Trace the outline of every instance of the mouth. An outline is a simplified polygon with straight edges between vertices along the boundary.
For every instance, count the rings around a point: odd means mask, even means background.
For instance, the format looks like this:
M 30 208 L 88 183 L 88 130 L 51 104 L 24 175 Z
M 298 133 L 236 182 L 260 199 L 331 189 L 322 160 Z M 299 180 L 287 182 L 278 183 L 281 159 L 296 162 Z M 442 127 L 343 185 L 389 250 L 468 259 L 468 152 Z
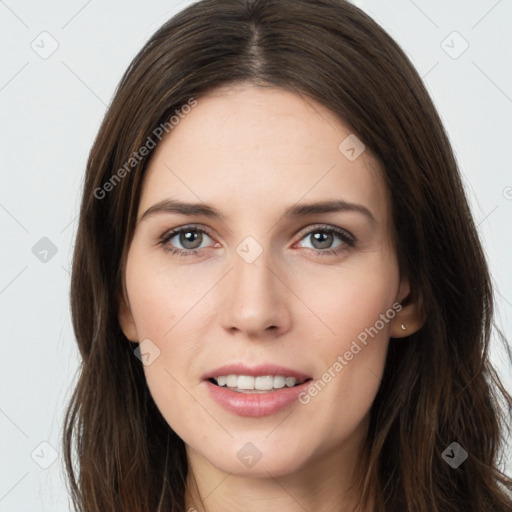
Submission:
M 255 365 L 250 365 L 240 362 L 233 362 L 209 371 L 201 376 L 202 383 L 209 397 L 228 412 L 243 417 L 262 417 L 272 415 L 281 412 L 297 403 L 299 397 L 313 382 L 311 375 L 300 370 L 268 362 Z
M 229 374 L 208 378 L 207 380 L 216 386 L 222 388 L 239 393 L 252 394 L 256 394 L 271 393 L 284 388 L 291 388 L 299 386 L 313 379 L 310 378 L 297 378 L 293 376 L 279 375 L 257 375 L 259 376 L 245 375 Z
M 216 370 L 203 376 L 202 381 L 205 390 L 211 399 L 230 413 L 238 416 L 255 418 L 268 416 L 279 413 L 299 402 L 300 397 L 312 383 L 313 379 L 305 374 L 289 369 L 272 365 L 261 366 L 257 369 L 230 365 Z M 236 369 L 243 370 L 235 373 Z

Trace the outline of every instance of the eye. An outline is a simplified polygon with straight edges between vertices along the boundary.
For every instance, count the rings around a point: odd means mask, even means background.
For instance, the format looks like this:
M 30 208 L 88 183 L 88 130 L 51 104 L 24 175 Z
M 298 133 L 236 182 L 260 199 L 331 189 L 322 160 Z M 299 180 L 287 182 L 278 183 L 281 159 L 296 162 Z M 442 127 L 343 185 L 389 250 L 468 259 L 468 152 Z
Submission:
M 185 226 L 173 230 L 164 234 L 161 238 L 159 242 L 165 250 L 174 254 L 184 256 L 197 254 L 198 250 L 204 248 L 203 244 L 205 237 L 211 239 L 206 230 L 193 226 Z M 175 244 L 180 244 L 183 248 L 176 247 Z M 176 241 L 171 244 L 172 239 L 176 239 Z
M 311 247 L 314 253 L 318 255 L 329 255 L 338 254 L 354 246 L 356 241 L 355 237 L 346 230 L 332 226 L 322 225 L 309 230 L 301 239 L 302 240 L 310 239 L 313 247 Z M 336 238 L 341 241 L 333 247 L 332 245 Z

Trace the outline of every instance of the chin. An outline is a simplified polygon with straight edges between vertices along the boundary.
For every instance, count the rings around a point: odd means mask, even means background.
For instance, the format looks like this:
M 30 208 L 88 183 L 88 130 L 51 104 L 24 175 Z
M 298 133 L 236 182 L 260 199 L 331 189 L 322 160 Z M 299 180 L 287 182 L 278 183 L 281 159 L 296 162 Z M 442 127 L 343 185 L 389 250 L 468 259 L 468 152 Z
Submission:
M 235 442 L 230 441 L 229 445 L 219 453 L 211 454 L 204 453 L 202 457 L 205 457 L 215 466 L 224 472 L 237 476 L 261 478 L 268 478 L 270 474 L 275 477 L 283 476 L 299 470 L 306 465 L 308 458 L 303 447 L 297 447 L 293 449 L 282 443 L 277 447 L 257 441 L 253 443 L 244 440 L 240 443 L 236 442 L 241 448 L 233 449 Z

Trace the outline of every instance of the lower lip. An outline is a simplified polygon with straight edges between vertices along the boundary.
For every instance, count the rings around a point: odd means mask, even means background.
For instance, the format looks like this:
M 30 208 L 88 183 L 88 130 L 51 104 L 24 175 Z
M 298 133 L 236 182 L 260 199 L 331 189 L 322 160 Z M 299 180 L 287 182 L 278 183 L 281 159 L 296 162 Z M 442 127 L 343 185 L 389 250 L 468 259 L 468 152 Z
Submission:
M 259 417 L 271 415 L 281 411 L 288 407 L 297 400 L 299 395 L 311 384 L 312 380 L 309 380 L 297 386 L 291 387 L 286 387 L 266 393 L 247 393 L 232 391 L 227 388 L 218 386 L 205 379 L 204 382 L 212 398 L 225 409 L 230 412 L 240 416 L 251 417 Z

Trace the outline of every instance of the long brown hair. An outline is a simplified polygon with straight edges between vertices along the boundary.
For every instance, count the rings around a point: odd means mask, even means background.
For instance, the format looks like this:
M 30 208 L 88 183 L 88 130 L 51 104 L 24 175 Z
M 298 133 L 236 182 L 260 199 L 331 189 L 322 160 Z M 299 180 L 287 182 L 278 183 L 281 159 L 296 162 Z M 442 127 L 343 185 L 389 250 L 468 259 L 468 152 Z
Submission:
M 512 512 L 512 481 L 498 469 L 505 431 L 510 425 L 512 402 L 489 361 L 488 350 L 493 322 L 493 296 L 488 268 L 447 135 L 425 87 L 406 55 L 385 31 L 359 9 L 343 0 L 201 0 L 178 13 L 151 37 L 124 74 L 103 121 L 88 160 L 72 269 L 71 304 L 74 330 L 82 358 L 79 377 L 65 417 L 63 445 L 72 501 L 78 511 L 184 511 L 187 459 L 183 441 L 169 427 L 150 396 L 141 364 L 118 322 L 119 298 L 123 288 L 123 267 L 133 234 L 143 178 L 151 155 L 129 161 L 147 141 L 182 106 L 221 85 L 240 82 L 279 87 L 316 99 L 338 115 L 382 163 L 391 197 L 396 250 L 401 274 L 407 276 L 416 297 L 420 298 L 426 318 L 423 328 L 405 340 L 391 339 L 382 384 L 372 406 L 364 462 L 361 467 L 361 504 L 366 507 L 372 495 L 377 511 L 444 512 L 496 511 Z M 468 459 L 455 470 L 442 458 L 442 452 L 454 441 L 468 452 Z

